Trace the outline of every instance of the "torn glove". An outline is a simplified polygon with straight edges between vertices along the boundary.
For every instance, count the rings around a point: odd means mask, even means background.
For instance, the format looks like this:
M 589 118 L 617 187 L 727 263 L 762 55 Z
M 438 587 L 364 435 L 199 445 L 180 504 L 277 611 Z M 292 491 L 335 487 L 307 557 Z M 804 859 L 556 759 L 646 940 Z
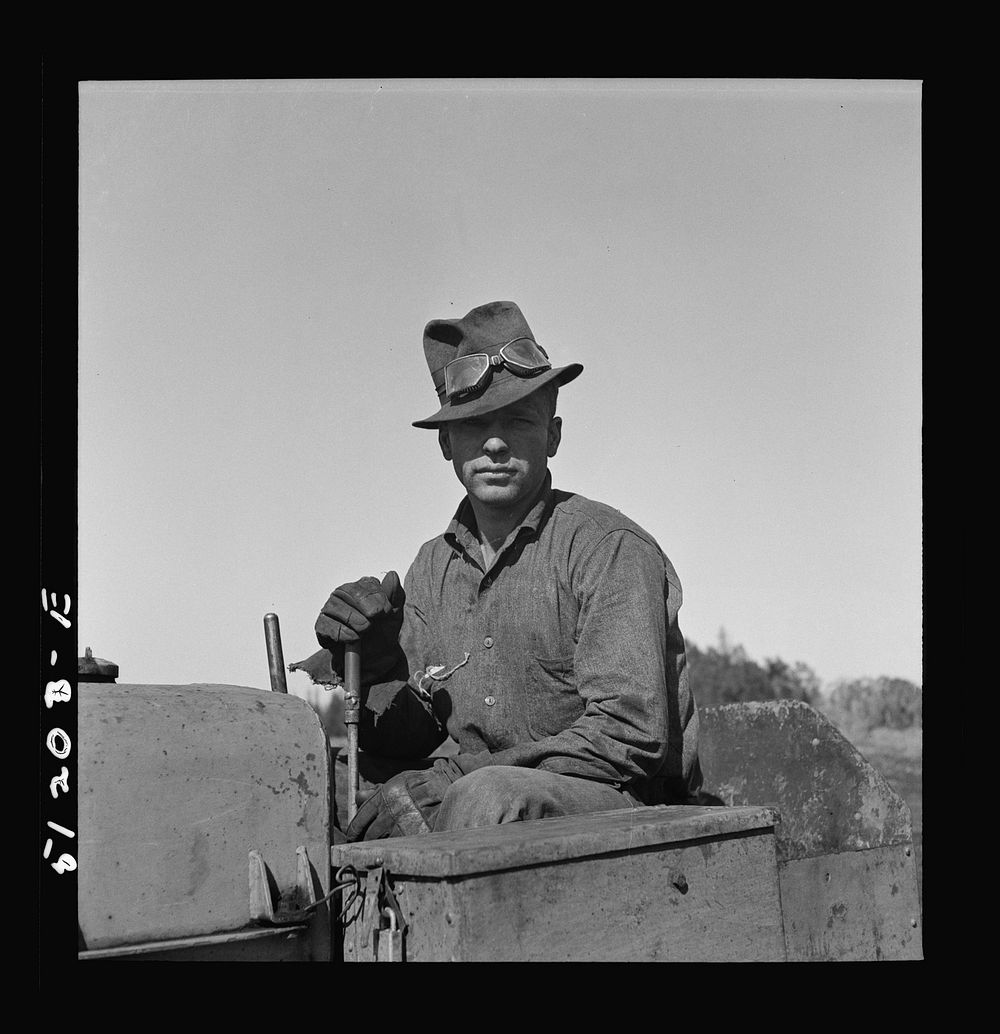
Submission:
M 374 840 L 392 837 L 415 835 L 432 831 L 443 798 L 449 787 L 466 773 L 454 757 L 437 758 L 433 766 L 427 769 L 402 772 L 385 782 L 361 804 L 346 831 L 347 841 Z
M 390 672 L 399 658 L 398 638 L 403 619 L 404 592 L 397 573 L 390 570 L 381 582 L 370 576 L 339 586 L 330 596 L 314 624 L 318 643 L 329 655 L 329 666 L 342 681 L 344 674 L 344 644 L 350 642 L 361 642 L 361 673 L 363 683 L 370 684 Z M 329 681 L 313 672 L 311 668 L 322 668 L 314 656 L 291 667 L 309 671 L 314 681 Z

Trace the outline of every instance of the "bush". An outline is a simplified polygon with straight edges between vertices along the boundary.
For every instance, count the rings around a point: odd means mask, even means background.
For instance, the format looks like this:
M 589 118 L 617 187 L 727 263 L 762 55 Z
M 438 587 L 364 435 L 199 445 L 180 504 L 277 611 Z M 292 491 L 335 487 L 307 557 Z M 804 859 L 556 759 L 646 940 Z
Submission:
M 882 676 L 875 679 L 842 680 L 834 685 L 829 697 L 828 708 L 834 720 L 868 731 L 879 727 L 900 730 L 922 727 L 922 689 L 904 679 Z
M 750 659 L 742 646 L 729 644 L 724 628 L 720 631 L 718 646 L 703 651 L 690 641 L 686 641 L 690 686 L 698 706 L 705 707 L 743 701 L 760 701 L 788 699 L 814 703 L 819 701 L 820 687 L 819 679 L 808 665 L 797 661 L 793 666 L 778 657 L 766 659 L 762 666 Z

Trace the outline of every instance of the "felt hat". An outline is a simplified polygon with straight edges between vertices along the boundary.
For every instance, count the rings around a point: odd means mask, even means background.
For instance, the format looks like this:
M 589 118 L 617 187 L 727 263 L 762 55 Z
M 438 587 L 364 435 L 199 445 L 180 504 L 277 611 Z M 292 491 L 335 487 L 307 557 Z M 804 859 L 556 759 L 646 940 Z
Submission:
M 522 338 L 535 339 L 518 306 L 510 301 L 497 301 L 474 308 L 461 319 L 440 319 L 429 321 L 424 330 L 424 352 L 441 408 L 426 419 L 413 422 L 414 427 L 430 428 L 494 411 L 528 396 L 553 381 L 562 386 L 575 378 L 584 370 L 579 362 L 552 368 L 533 376 L 520 376 L 502 365 L 491 366 L 491 375 L 478 391 L 449 400 L 445 392 L 445 366 L 454 359 L 480 352 L 492 357 L 505 345 Z

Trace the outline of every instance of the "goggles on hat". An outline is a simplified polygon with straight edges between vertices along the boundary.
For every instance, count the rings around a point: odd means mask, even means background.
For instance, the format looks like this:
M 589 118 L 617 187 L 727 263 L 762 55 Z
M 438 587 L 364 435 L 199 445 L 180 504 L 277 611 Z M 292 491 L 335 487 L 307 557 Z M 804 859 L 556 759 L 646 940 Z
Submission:
M 486 384 L 492 376 L 494 368 L 502 365 L 517 376 L 532 377 L 551 368 L 551 363 L 544 349 L 530 338 L 522 337 L 505 344 L 492 356 L 485 353 L 478 353 L 462 356 L 451 361 L 445 367 L 445 395 L 450 400 L 478 390 Z

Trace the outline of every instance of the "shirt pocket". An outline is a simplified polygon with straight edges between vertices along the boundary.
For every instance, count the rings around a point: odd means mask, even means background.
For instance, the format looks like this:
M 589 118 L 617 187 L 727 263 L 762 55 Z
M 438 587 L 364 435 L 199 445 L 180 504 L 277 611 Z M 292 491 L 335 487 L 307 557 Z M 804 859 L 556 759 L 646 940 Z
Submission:
M 577 691 L 573 655 L 552 658 L 542 658 L 528 657 L 527 662 L 527 713 L 533 739 L 555 735 L 571 726 L 585 712 L 585 703 Z

